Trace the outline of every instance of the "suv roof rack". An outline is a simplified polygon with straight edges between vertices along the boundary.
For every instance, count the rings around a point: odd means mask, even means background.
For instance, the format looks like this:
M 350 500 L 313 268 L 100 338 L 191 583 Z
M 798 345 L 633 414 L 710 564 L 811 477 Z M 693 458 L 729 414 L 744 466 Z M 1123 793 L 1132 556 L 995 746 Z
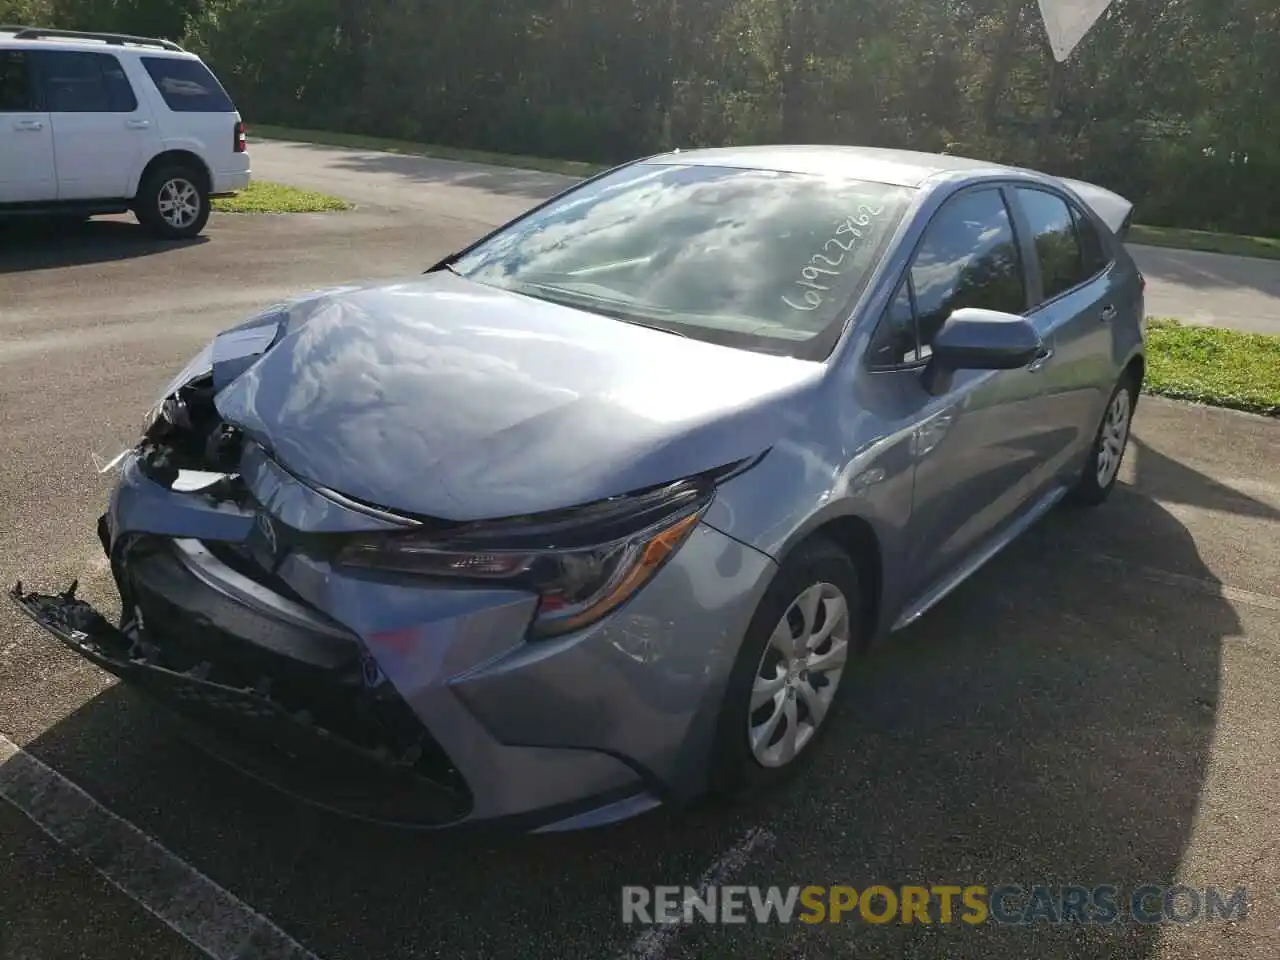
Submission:
M 0 26 L 0 30 L 7 31 L 14 30 L 13 39 L 80 39 L 97 40 L 110 45 L 122 46 L 127 44 L 147 46 L 156 46 L 172 52 L 188 52 L 178 44 L 168 40 L 159 38 L 149 38 L 125 34 L 26 27 Z

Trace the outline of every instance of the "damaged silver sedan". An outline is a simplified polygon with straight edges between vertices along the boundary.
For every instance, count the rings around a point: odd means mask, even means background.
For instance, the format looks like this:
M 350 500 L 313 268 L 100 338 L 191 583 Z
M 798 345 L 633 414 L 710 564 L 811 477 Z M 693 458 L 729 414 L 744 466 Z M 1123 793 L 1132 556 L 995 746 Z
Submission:
M 22 610 L 66 645 L 175 710 L 198 743 L 248 773 L 315 804 L 379 822 L 428 827 L 503 821 L 542 831 L 593 826 L 706 793 L 773 783 L 816 753 L 859 652 L 920 616 L 1059 501 L 1099 505 L 1115 486 L 1143 376 L 1143 280 L 1119 240 L 1132 207 L 1099 188 L 960 158 L 849 148 L 765 147 L 672 154 L 626 165 L 574 187 L 408 281 L 324 291 L 283 304 L 214 339 L 165 389 L 142 437 L 112 464 L 116 485 L 98 531 L 122 604 L 114 624 L 75 595 L 12 591 Z

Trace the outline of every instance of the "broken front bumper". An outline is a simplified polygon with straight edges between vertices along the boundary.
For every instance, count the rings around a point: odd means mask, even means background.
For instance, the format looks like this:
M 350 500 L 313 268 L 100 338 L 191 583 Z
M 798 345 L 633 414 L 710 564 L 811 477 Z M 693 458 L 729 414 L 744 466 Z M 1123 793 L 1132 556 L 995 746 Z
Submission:
M 76 595 L 76 584 L 60 596 L 25 592 L 19 582 L 10 596 L 26 615 L 81 656 L 145 692 L 185 720 L 184 731 L 207 750 L 249 774 L 308 801 L 360 818 L 416 826 L 436 826 L 459 820 L 467 814 L 471 803 L 465 785 L 438 755 L 427 759 L 422 746 L 393 758 L 385 744 L 370 748 L 320 724 L 307 710 L 293 710 L 271 694 L 271 680 L 286 675 L 280 663 L 274 672 L 261 672 L 256 688 L 237 687 L 211 679 L 212 665 L 203 659 L 183 671 L 155 662 L 157 648 L 139 637 L 136 620 L 120 630 Z M 187 650 L 200 650 L 202 639 L 197 628 L 187 640 Z M 431 759 L 437 761 L 435 771 L 423 770 Z M 258 664 L 260 670 L 272 670 L 269 664 Z M 402 716 L 400 721 L 411 727 L 412 721 Z
M 22 610 L 78 653 L 198 722 L 191 727 L 215 754 L 283 790 L 335 810 L 384 822 L 433 826 L 502 822 L 521 829 L 566 829 L 601 824 L 702 792 L 724 683 L 742 635 L 774 568 L 770 559 L 702 524 L 648 586 L 615 614 L 575 634 L 540 643 L 525 640 L 537 598 L 528 592 L 487 586 L 461 586 L 344 568 L 326 561 L 314 540 L 379 528 L 380 520 L 309 487 L 252 449 L 239 462 L 243 483 L 232 499 L 214 487 L 184 492 L 151 478 L 131 455 L 122 462 L 107 516 L 99 528 L 125 612 L 117 628 L 75 597 L 13 593 Z

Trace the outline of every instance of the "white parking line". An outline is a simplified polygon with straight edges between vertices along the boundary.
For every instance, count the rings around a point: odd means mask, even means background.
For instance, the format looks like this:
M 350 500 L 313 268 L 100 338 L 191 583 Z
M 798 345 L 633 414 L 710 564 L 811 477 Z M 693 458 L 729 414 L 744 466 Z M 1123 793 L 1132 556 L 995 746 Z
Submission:
M 740 840 L 704 872 L 699 879 L 696 887 L 699 897 L 705 900 L 710 887 L 726 884 L 743 869 L 757 850 L 768 848 L 776 841 L 771 831 L 757 827 L 748 830 Z M 664 960 L 676 943 L 685 924 L 678 923 L 650 927 L 635 940 L 618 960 Z
M 105 808 L 75 784 L 0 734 L 0 797 L 15 806 L 52 839 L 87 861 L 110 883 L 213 960 L 319 960 L 270 921 L 130 823 Z

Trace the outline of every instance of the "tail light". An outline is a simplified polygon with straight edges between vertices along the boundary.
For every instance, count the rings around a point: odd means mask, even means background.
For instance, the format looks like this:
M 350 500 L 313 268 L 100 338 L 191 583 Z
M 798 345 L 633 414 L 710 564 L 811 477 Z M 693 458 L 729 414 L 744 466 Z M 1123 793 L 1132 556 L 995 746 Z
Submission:
M 1145 293 L 1146 281 L 1145 276 L 1139 273 L 1139 278 L 1140 292 Z
M 234 148 L 234 153 L 245 153 L 247 150 L 246 127 L 243 121 L 237 121 L 234 130 L 235 133 Z

